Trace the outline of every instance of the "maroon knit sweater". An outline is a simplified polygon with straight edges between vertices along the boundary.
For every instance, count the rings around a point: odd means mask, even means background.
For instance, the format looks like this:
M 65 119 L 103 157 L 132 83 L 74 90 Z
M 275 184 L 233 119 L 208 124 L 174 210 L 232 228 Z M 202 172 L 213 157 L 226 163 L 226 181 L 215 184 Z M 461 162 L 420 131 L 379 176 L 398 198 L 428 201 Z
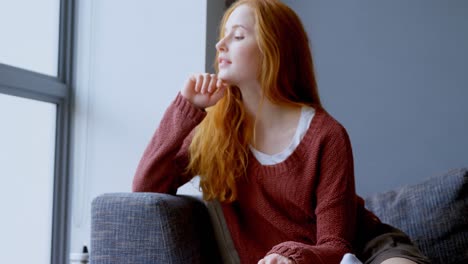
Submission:
M 352 252 L 352 243 L 356 230 L 357 212 L 362 212 L 363 202 L 355 193 L 353 161 L 351 145 L 346 131 L 341 125 L 323 110 L 316 109 L 316 113 L 308 130 L 295 151 L 284 161 L 278 164 L 265 166 L 260 164 L 253 155 L 250 155 L 246 178 L 241 177 L 237 183 L 238 197 L 234 203 L 222 203 L 225 219 L 242 263 L 256 263 L 267 254 L 275 253 L 289 257 L 297 263 L 331 264 L 339 263 L 345 253 Z M 133 184 L 133 192 L 158 192 L 175 194 L 178 187 L 190 180 L 181 176 L 188 163 L 188 150 L 193 130 L 204 118 L 206 113 L 195 107 L 179 94 L 168 108 L 150 143 L 145 151 L 137 169 Z

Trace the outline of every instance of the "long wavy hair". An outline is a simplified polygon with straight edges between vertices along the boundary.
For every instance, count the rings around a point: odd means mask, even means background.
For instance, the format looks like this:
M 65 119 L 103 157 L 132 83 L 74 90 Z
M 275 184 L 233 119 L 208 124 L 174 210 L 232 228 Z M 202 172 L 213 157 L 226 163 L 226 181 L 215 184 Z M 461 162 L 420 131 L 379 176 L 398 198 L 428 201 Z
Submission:
M 225 25 L 233 10 L 242 5 L 248 5 L 253 11 L 255 18 L 255 29 L 258 45 L 261 55 L 257 76 L 262 90 L 262 96 L 275 104 L 301 106 L 306 105 L 316 108 L 322 108 L 318 93 L 312 58 L 307 35 L 300 20 L 294 11 L 284 4 L 276 0 L 241 0 L 234 3 L 225 13 L 220 25 L 220 39 L 224 37 Z M 246 176 L 249 157 L 249 145 L 253 138 L 254 120 L 247 114 L 243 104 L 242 95 L 239 88 L 234 85 L 227 89 L 224 97 L 214 106 L 207 109 L 207 116 L 197 127 L 189 149 L 190 161 L 187 170 L 193 175 L 200 175 L 200 185 L 205 200 L 217 199 L 222 202 L 231 202 L 237 199 L 236 179 Z M 216 57 L 215 66 L 217 73 L 218 69 L 218 52 Z

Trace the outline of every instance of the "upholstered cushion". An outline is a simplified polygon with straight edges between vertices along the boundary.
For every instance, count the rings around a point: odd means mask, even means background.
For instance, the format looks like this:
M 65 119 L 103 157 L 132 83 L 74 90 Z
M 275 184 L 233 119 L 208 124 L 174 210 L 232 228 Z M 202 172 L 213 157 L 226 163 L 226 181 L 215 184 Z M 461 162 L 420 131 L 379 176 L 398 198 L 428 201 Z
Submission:
M 210 202 L 205 202 L 210 215 L 213 226 L 215 236 L 223 264 L 237 264 L 241 262 L 239 257 L 226 222 L 224 216 L 221 205 L 218 201 L 208 201 Z
M 382 193 L 371 196 L 366 199 L 366 207 L 372 211 L 384 222 L 395 226 L 406 232 L 425 254 L 436 264 L 463 263 L 468 263 L 468 169 L 458 169 L 450 171 L 443 175 L 430 178 L 419 184 L 399 188 L 395 190 Z
M 186 197 L 179 197 L 165 194 L 151 193 L 115 193 L 101 195 L 93 200 L 92 211 L 91 264 L 146 263 L 219 263 L 219 253 L 213 237 L 213 231 L 211 227 L 210 218 L 203 203 L 194 198 Z

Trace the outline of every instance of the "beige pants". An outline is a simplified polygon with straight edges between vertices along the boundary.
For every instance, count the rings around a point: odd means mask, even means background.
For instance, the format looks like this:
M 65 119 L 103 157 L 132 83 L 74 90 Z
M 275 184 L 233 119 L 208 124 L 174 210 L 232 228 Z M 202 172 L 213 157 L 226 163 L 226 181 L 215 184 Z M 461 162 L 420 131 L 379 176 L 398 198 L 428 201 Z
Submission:
M 390 258 L 397 257 L 405 258 L 413 261 L 419 264 L 429 264 L 430 260 L 425 256 L 421 252 L 416 245 L 414 245 L 408 236 L 404 232 L 392 226 L 382 223 L 377 227 L 375 234 L 371 235 L 369 239 L 362 244 L 357 255 L 360 260 L 365 264 L 379 264 L 385 260 Z

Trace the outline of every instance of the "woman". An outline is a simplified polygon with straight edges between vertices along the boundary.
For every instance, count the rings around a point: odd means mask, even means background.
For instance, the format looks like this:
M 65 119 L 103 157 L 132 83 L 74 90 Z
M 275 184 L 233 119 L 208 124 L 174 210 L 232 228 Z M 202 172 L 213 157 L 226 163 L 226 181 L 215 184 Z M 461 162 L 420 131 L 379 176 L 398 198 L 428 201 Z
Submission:
M 426 263 L 424 258 L 402 232 L 382 224 L 372 213 L 364 209 L 362 199 L 355 194 L 352 149 L 346 130 L 324 110 L 320 102 L 307 35 L 298 17 L 290 8 L 276 0 L 240 0 L 227 10 L 221 24 L 220 39 L 217 45 L 217 74 L 198 74 L 189 77 L 185 85 L 167 110 L 138 167 L 133 184 L 133 191 L 175 193 L 177 188 L 196 175 L 200 175 L 200 184 L 205 200 L 218 199 L 221 203 L 225 219 L 242 263 L 340 263 L 346 253 L 356 252 L 368 263 Z M 398 243 L 388 242 L 394 236 L 404 236 Z M 371 234 L 364 238 L 360 233 Z M 376 244 L 369 251 L 368 246 Z

